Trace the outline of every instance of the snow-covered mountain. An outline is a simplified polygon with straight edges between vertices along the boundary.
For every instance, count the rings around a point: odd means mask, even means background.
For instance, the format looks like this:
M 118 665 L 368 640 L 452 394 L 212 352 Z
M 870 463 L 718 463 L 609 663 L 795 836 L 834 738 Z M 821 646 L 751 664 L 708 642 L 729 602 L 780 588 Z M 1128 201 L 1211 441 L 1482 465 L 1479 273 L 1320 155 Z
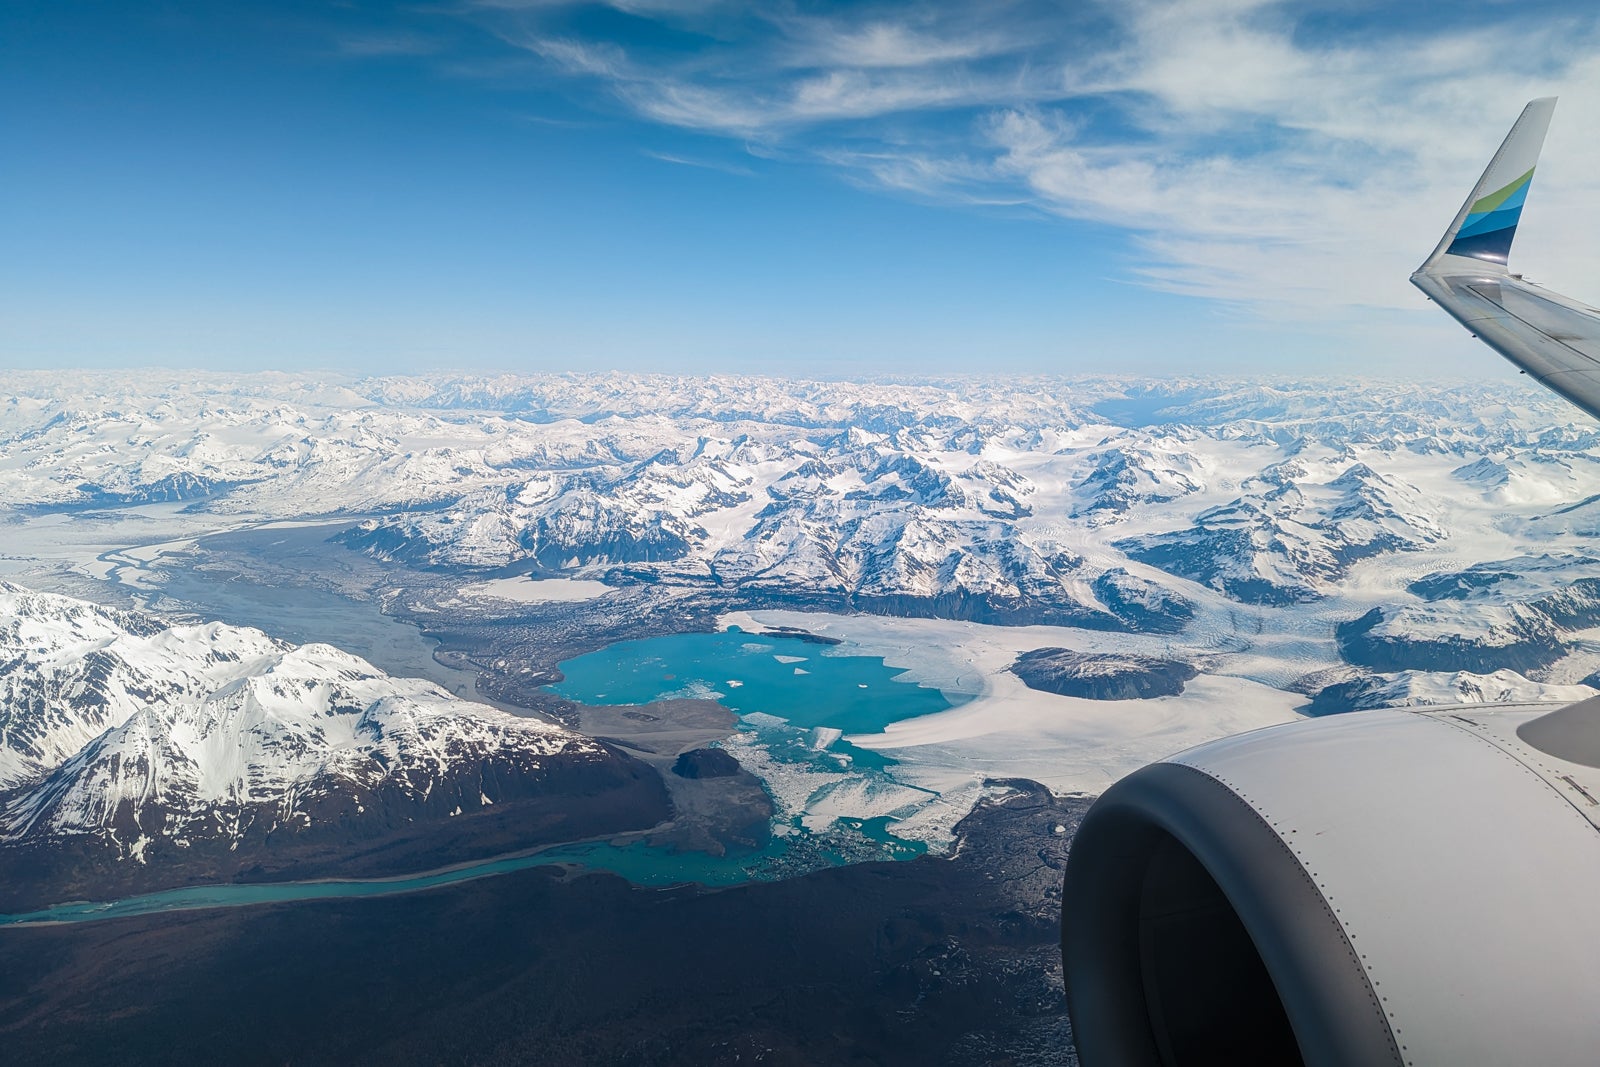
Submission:
M 1359 562 L 1388 552 L 1410 551 L 1437 543 L 1447 536 L 1433 510 L 1414 487 L 1378 473 L 1364 463 L 1354 463 L 1329 480 L 1321 482 L 1312 464 L 1292 459 L 1269 467 L 1243 486 L 1252 493 L 1198 514 L 1188 529 L 1116 542 L 1130 557 L 1209 586 L 1244 602 L 1280 604 L 1319 598 Z
M 1589 564 L 1600 517 L 1600 431 L 1536 387 L 1365 382 L 1064 379 L 808 382 L 745 376 L 691 378 L 618 374 L 354 379 L 196 376 L 7 374 L 0 414 L 0 489 L 15 525 L 165 499 L 216 521 L 346 516 L 355 521 L 338 542 L 375 559 L 457 576 L 576 576 L 634 588 L 639 596 L 737 597 L 744 603 L 1174 635 L 1204 654 L 1277 631 L 1303 660 L 1252 674 L 1281 682 L 1340 655 L 1371 670 L 1488 673 L 1507 668 L 1574 682 L 1600 667 L 1586 630 L 1600 623 L 1600 568 Z M 50 752 L 16 749 L 0 775 L 29 775 L 85 737 Z
M 1173 447 L 1174 442 L 1122 442 L 1093 456 L 1091 469 L 1075 487 L 1080 504 L 1076 513 L 1095 526 L 1116 521 L 1133 508 L 1143 505 L 1166 503 L 1203 490 L 1205 483 L 1203 461 L 1191 450 Z
M 629 386 L 611 376 L 578 379 L 451 381 L 407 392 L 394 380 L 365 385 L 368 395 L 517 407 L 545 418 L 581 411 L 581 433 L 615 457 L 614 427 L 678 426 L 679 440 L 642 458 L 515 473 L 502 488 L 465 493 L 449 508 L 372 519 L 342 540 L 374 556 L 427 567 L 584 572 L 608 580 L 740 591 L 857 610 L 1009 622 L 1058 622 L 1114 629 L 1172 629 L 1194 597 L 1190 582 L 1247 605 L 1289 605 L 1334 597 L 1363 562 L 1403 553 L 1473 553 L 1450 543 L 1458 533 L 1505 532 L 1509 518 L 1547 522 L 1552 492 L 1574 500 L 1600 489 L 1600 468 L 1584 457 L 1598 435 L 1553 419 L 1562 409 L 1536 394 L 1507 399 L 1484 389 L 1415 386 L 1360 389 L 1286 385 L 1243 390 L 1217 383 L 1042 382 L 879 385 L 666 379 Z M 1512 505 L 1500 480 L 1473 472 L 1475 462 L 1548 470 L 1542 483 L 1524 473 Z M 1174 422 L 1118 426 L 1135 408 Z M 1171 613 L 1148 611 L 1152 587 Z M 573 430 L 551 421 L 541 431 L 560 438 Z M 1150 584 L 1153 567 L 1179 580 Z
M 0 791 L 39 779 L 109 729 L 117 727 L 154 701 L 171 702 L 199 700 L 284 652 L 287 647 L 257 631 L 216 625 L 169 627 L 146 615 L 113 610 L 65 597 L 34 592 L 8 583 L 0 583 Z
M 1406 671 L 1372 674 L 1357 670 L 1334 671 L 1328 675 L 1304 680 L 1302 686 L 1313 698 L 1311 708 L 1314 713 L 1336 713 L 1386 707 L 1427 706 L 1480 703 L 1577 702 L 1594 696 L 1597 690 L 1587 685 L 1564 685 L 1535 682 L 1514 671 L 1505 668 L 1486 675 L 1466 671 L 1446 672 Z
M 0 583 L 0 762 L 7 774 L 0 796 L 0 849 L 50 850 L 66 844 L 77 854 L 117 856 L 155 867 L 183 862 L 191 854 L 236 854 L 242 863 L 264 849 L 288 855 L 297 841 L 379 840 L 388 834 L 533 798 L 630 790 L 651 777 L 599 743 L 552 724 L 460 700 L 429 681 L 390 677 L 358 658 L 326 645 L 291 646 L 252 629 L 213 624 L 169 627 L 143 614 L 110 611 L 80 601 Z
M 747 490 L 768 460 L 764 449 L 747 441 L 701 441 L 687 458 L 667 449 L 631 466 L 603 465 L 583 470 L 542 472 L 508 488 L 484 490 L 467 495 L 447 510 L 409 515 L 384 522 L 369 521 L 340 540 L 384 558 L 421 566 L 495 568 L 526 561 L 552 571 L 604 563 L 677 560 L 709 542 L 710 533 L 696 521 L 700 516 L 741 506 L 751 498 Z
M 1560 660 L 1567 650 L 1563 633 L 1547 614 L 1522 603 L 1472 605 L 1375 607 L 1358 619 L 1339 624 L 1335 632 L 1346 662 L 1380 671 L 1408 670 L 1493 672 L 1504 668 L 1529 674 Z
M 442 632 L 498 699 L 537 702 L 556 662 L 575 648 L 783 608 L 1056 627 L 1047 631 L 856 619 L 931 680 L 1000 686 L 994 666 L 1050 648 L 1081 699 L 1130 698 L 1115 714 L 1187 721 L 1226 721 L 1238 699 L 1260 716 L 1453 701 L 1578 699 L 1600 681 L 1600 431 L 1534 387 L 1347 382 L 1073 379 L 810 382 L 764 378 L 577 375 L 347 379 L 278 375 L 0 373 L 0 571 L 73 592 L 119 581 L 116 593 L 197 608 L 235 573 L 250 588 L 233 619 L 250 622 L 253 604 L 297 626 L 295 590 L 319 601 L 337 592 Z M 395 678 L 329 645 L 289 645 L 242 626 L 183 625 L 0 584 L 0 910 L 15 900 L 107 895 L 180 882 L 419 870 L 550 841 L 654 825 L 670 813 L 662 779 L 613 746 L 457 699 L 426 682 Z M 910 801 L 857 775 L 795 771 L 747 729 L 724 742 L 786 813 L 884 814 Z M 1046 706 L 1003 704 L 1009 741 L 971 740 L 972 752 L 1039 750 L 1099 784 L 1133 752 L 1100 753 Z M 938 733 L 938 775 L 987 764 Z M 1163 698 L 1140 686 L 1154 664 L 1191 679 Z M 1006 675 L 1027 700 L 1059 700 Z M 1145 731 L 1138 754 L 1175 736 Z

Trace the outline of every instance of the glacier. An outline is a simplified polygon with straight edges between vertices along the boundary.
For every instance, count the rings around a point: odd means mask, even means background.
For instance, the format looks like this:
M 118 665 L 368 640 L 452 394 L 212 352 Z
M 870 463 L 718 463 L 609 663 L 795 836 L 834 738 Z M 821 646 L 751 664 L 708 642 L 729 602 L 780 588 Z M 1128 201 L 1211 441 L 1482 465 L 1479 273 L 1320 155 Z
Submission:
M 809 822 L 890 815 L 933 847 L 988 777 L 1029 776 L 1059 791 L 1095 792 L 1129 767 L 1221 733 L 1320 711 L 1456 699 L 1568 699 L 1600 682 L 1600 571 L 1591 544 L 1600 527 L 1600 430 L 1523 383 L 1093 378 L 809 382 L 760 377 L 593 374 L 346 378 L 335 375 L 0 372 L 0 515 L 9 537 L 0 577 L 81 598 L 46 641 L 28 629 L 43 594 L 10 585 L 0 596 L 12 665 L 0 674 L 12 710 L 0 725 L 0 780 L 14 827 L 117 825 L 118 846 L 148 859 L 157 840 L 111 812 L 143 788 L 106 770 L 160 757 L 173 841 L 201 827 L 243 827 L 227 809 L 323 775 L 361 776 L 332 750 L 398 754 L 400 727 L 338 713 L 345 735 L 313 730 L 264 679 L 312 669 L 344 678 L 336 631 L 307 646 L 216 623 L 172 593 L 174 574 L 235 567 L 216 534 L 299 529 L 318 548 L 317 571 L 282 573 L 446 635 L 455 658 L 500 699 L 561 713 L 540 688 L 563 653 L 635 634 L 714 625 L 786 626 L 905 664 L 916 678 L 973 699 L 946 713 L 847 741 L 899 760 L 894 785 L 857 775 L 806 781 L 767 761 L 749 736 L 729 736 L 781 806 Z M 1027 690 L 1006 668 L 1041 647 L 1185 663 L 1199 677 L 1180 695 L 1105 703 Z M 270 705 L 283 732 L 239 765 L 273 764 L 270 789 L 195 752 Z M 412 708 L 420 762 L 449 716 L 484 714 L 376 677 L 394 692 L 389 704 L 334 681 L 354 707 Z M 150 694 L 184 714 L 149 720 Z M 327 745 L 316 770 L 287 759 Z

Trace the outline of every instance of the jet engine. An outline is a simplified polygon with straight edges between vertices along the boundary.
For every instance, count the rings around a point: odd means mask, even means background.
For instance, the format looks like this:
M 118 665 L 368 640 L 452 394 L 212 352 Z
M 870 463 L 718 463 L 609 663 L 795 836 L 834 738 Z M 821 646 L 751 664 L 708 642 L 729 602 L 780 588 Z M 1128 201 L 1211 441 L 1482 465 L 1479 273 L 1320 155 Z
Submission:
M 1069 1007 L 1080 1057 L 1087 1067 L 1298 1064 L 1331 1065 L 1596 1064 L 1600 1055 L 1600 697 L 1554 711 L 1547 705 L 1358 712 L 1269 728 L 1205 745 L 1140 770 L 1111 787 L 1091 808 L 1074 840 L 1065 875 L 1062 942 Z

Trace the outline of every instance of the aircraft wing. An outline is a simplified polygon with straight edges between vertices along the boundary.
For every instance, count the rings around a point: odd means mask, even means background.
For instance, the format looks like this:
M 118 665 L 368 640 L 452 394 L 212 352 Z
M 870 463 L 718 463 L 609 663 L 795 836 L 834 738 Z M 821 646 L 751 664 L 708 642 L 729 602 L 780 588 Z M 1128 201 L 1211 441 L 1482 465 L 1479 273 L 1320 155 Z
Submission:
M 1479 339 L 1541 383 L 1596 418 L 1600 418 L 1600 310 L 1527 282 L 1507 269 L 1508 256 L 1556 100 L 1546 97 L 1529 102 L 1435 250 L 1410 280 Z

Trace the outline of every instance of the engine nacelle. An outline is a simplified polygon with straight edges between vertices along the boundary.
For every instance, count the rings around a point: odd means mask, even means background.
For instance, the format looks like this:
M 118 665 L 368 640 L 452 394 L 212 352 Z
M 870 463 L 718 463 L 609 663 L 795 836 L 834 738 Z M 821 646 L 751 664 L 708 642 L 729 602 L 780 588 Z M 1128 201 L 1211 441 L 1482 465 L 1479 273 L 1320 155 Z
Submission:
M 1214 1064 L 1443 1065 L 1520 1063 L 1590 1065 L 1600 1062 L 1600 698 L 1552 712 L 1549 706 L 1363 712 L 1273 727 L 1202 746 L 1136 772 L 1110 788 L 1091 808 L 1073 842 L 1065 877 L 1062 939 L 1069 1008 L 1080 1058 L 1089 1067 Z

